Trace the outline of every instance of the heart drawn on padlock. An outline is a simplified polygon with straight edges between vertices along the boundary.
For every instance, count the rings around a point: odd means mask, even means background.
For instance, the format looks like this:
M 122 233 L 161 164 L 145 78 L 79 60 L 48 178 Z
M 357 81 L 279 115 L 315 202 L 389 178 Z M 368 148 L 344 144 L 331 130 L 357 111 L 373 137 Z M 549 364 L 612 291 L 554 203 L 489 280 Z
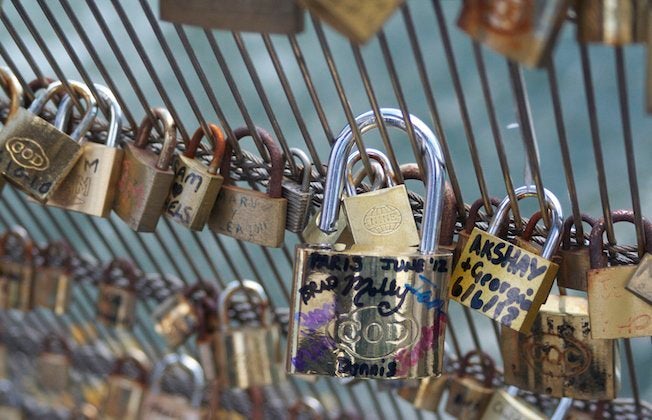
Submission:
M 175 182 L 172 187 L 171 190 L 172 195 L 175 197 L 181 194 L 183 190 L 183 185 L 180 184 Z

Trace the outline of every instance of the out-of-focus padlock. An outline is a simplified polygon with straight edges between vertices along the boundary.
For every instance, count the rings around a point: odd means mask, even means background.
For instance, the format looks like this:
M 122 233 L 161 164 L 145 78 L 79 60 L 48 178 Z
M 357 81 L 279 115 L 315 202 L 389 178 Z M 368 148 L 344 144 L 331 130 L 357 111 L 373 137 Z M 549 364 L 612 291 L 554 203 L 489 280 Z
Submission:
M 287 200 L 282 195 L 282 182 L 284 166 L 283 154 L 279 144 L 264 130 L 257 127 L 257 133 L 269 153 L 271 162 L 270 176 L 266 193 L 242 188 L 237 186 L 230 181 L 231 148 L 228 142 L 220 173 L 225 177 L 225 182 L 214 206 L 209 221 L 209 226 L 215 233 L 222 234 L 246 241 L 269 247 L 279 247 L 283 244 L 286 224 Z M 249 128 L 242 127 L 234 130 L 234 136 L 238 140 L 251 135 Z
M 403 399 L 411 403 L 416 408 L 420 410 L 425 410 L 434 412 L 438 412 L 441 399 L 445 390 L 449 387 L 450 377 L 447 373 L 438 377 L 434 377 L 418 380 L 409 380 L 398 390 L 397 395 Z
M 456 266 L 460 255 L 465 247 L 472 232 L 480 218 L 479 212 L 484 206 L 484 200 L 481 198 L 473 202 L 469 208 L 464 228 L 459 232 L 456 247 L 454 254 L 454 260 Z M 498 207 L 500 204 L 500 199 L 493 197 L 489 197 L 489 201 L 493 207 Z M 501 232 L 500 228 L 497 236 L 506 237 L 506 223 Z
M 546 63 L 550 56 L 560 29 L 565 19 L 570 0 L 465 0 L 458 21 L 458 26 L 475 40 L 506 56 L 510 59 L 531 67 L 539 67 Z
M 631 293 L 626 288 L 628 282 L 637 269 L 637 265 L 608 265 L 608 257 L 604 254 L 603 243 L 603 236 L 606 225 L 602 218 L 593 228 L 590 235 L 589 248 L 591 269 L 587 272 L 589 312 L 591 324 L 591 333 L 593 338 L 624 338 L 648 336 L 652 336 L 652 305 Z M 635 223 L 635 218 L 633 212 L 628 210 L 617 210 L 612 212 L 612 222 L 624 222 Z M 646 255 L 652 254 L 652 224 L 644 220 L 645 244 Z
M 444 338 L 447 315 L 447 296 L 452 254 L 437 251 L 445 179 L 445 168 L 437 138 L 423 122 L 410 116 L 427 167 L 426 194 L 420 248 L 359 250 L 335 250 L 334 244 L 300 245 L 296 250 L 286 368 L 289 373 L 382 379 L 417 378 L 439 375 L 442 371 Z M 326 234 L 335 231 L 347 157 L 353 145 L 353 134 L 348 126 L 336 140 L 329 160 L 320 227 Z M 386 124 L 396 127 L 404 127 L 405 121 L 400 110 L 380 109 Z M 376 125 L 375 113 L 369 112 L 355 119 L 362 126 Z
M 295 233 L 299 233 L 303 231 L 307 224 L 312 202 L 313 192 L 310 184 L 312 173 L 312 162 L 306 153 L 302 150 L 298 148 L 290 148 L 291 159 L 297 158 L 302 163 L 301 172 L 301 184 L 291 178 L 285 177 L 282 184 L 282 195 L 287 201 L 286 229 Z
M 184 354 L 168 354 L 155 364 L 150 377 L 150 387 L 142 409 L 142 418 L 150 420 L 199 420 L 202 400 L 205 384 L 204 376 L 201 365 L 193 358 Z M 193 384 L 191 398 L 189 399 L 181 395 L 177 395 L 164 392 L 161 388 L 163 379 L 168 370 L 175 366 L 182 367 L 191 375 Z
M 551 224 L 541 256 L 526 251 L 496 236 L 507 215 L 510 205 L 509 196 L 500 203 L 486 233 L 475 227 L 454 270 L 450 290 L 451 298 L 466 306 L 507 326 L 521 332 L 528 332 L 535 319 L 539 308 L 549 294 L 558 266 L 550 260 L 556 253 L 560 243 L 563 220 L 559 201 L 550 191 L 544 190 L 545 199 L 550 213 Z M 514 190 L 518 200 L 527 197 L 536 197 L 538 193 L 535 186 L 524 186 Z
M 490 401 L 495 390 L 493 387 L 493 381 L 495 374 L 495 365 L 493 359 L 486 354 L 479 351 L 471 351 L 464 356 L 460 363 L 459 370 L 451 379 L 448 398 L 445 410 L 449 414 L 461 419 L 479 419 L 485 411 Z M 482 382 L 468 375 L 466 371 L 474 357 L 478 357 L 481 364 L 484 378 Z
M 490 401 L 480 420 L 544 420 L 549 419 L 535 407 L 517 396 L 518 392 L 518 388 L 512 386 L 507 389 L 499 389 L 495 391 Z
M 52 194 L 47 204 L 51 206 L 59 207 L 99 217 L 108 217 L 113 205 L 117 181 L 120 175 L 121 165 L 124 152 L 119 146 L 122 123 L 122 111 L 117 100 L 111 91 L 103 85 L 95 84 L 95 88 L 110 111 L 108 118 L 108 127 L 104 144 L 88 141 L 82 145 L 83 154 L 61 184 Z M 61 101 L 54 126 L 63 131 L 68 124 L 73 105 L 71 97 L 67 96 Z
M 288 419 L 293 420 L 303 419 L 320 420 L 326 418 L 326 411 L 322 404 L 316 398 L 310 397 L 304 397 L 290 406 L 288 410 Z
M 203 230 L 222 186 L 224 179 L 222 175 L 217 173 L 223 161 L 226 144 L 222 130 L 216 125 L 208 123 L 213 141 L 212 158 L 208 167 L 195 158 L 197 150 L 205 133 L 201 127 L 195 132 L 186 149 L 174 162 L 173 167 L 175 178 L 166 201 L 164 216 L 192 230 Z
M 23 420 L 25 419 L 21 405 L 21 399 L 16 391 L 15 392 L 14 386 L 10 380 L 0 380 L 0 412 L 3 420 Z
M 33 308 L 39 307 L 48 308 L 58 315 L 65 314 L 69 306 L 72 286 L 72 266 L 73 252 L 66 242 L 61 241 L 48 244 L 39 251 L 37 261 L 37 268 L 34 273 L 31 302 Z
M 0 309 L 14 309 L 22 311 L 27 311 L 32 309 L 31 300 L 31 293 L 33 282 L 34 270 L 33 259 L 34 245 L 26 230 L 17 226 L 7 231 L 0 238 Z
M 65 88 L 60 81 L 49 85 L 47 89 L 40 93 L 27 110 L 20 108 L 0 132 L 0 169 L 9 182 L 38 201 L 45 202 L 72 169 L 82 154 L 82 148 L 78 141 L 82 140 L 97 115 L 97 103 L 85 85 L 74 81 L 68 81 L 69 86 L 87 103 L 87 111 L 77 127 L 69 136 L 38 116 L 50 99 Z
M 108 393 L 101 410 L 102 419 L 109 420 L 138 420 L 145 391 L 146 391 L 148 380 L 148 371 L 136 358 L 127 356 L 117 360 L 107 380 L 108 384 Z
M 599 43 L 617 46 L 635 43 L 646 42 L 649 24 L 650 0 L 589 0 L 576 1 L 577 21 L 577 36 L 579 41 L 583 43 Z
M 159 157 L 152 151 L 147 149 L 149 138 L 154 122 L 147 116 L 142 120 L 135 142 L 125 142 L 125 150 L 120 178 L 117 184 L 117 190 L 114 205 L 114 209 L 117 215 L 132 229 L 139 232 L 151 232 L 155 231 L 159 218 L 162 213 L 166 198 L 174 180 L 174 173 L 170 167 L 175 154 L 176 140 L 176 125 L 169 111 L 163 108 L 154 108 L 150 111 L 163 125 L 164 137 Z
M 123 328 L 130 328 L 134 321 L 137 301 L 135 286 L 138 279 L 136 269 L 131 262 L 121 259 L 115 259 L 107 265 L 100 280 L 97 307 L 97 320 L 108 326 Z
M 559 270 L 557 276 L 557 283 L 559 287 L 573 289 L 583 291 L 587 291 L 587 272 L 590 268 L 589 250 L 585 243 L 584 238 L 575 238 L 575 243 L 571 243 L 572 228 L 575 223 L 574 217 L 570 216 L 564 221 L 562 236 L 562 241 L 559 253 L 561 258 Z M 588 223 L 592 228 L 596 223 L 595 219 L 586 214 L 581 213 L 582 222 Z
M 224 29 L 233 31 L 292 34 L 303 31 L 304 19 L 303 11 L 296 0 L 186 0 L 182 2 L 175 0 L 162 0 L 160 4 L 160 19 L 180 24 L 186 24 L 200 26 L 207 28 Z
M 47 391 L 52 392 L 63 392 L 68 388 L 69 372 L 71 364 L 71 354 L 68 345 L 64 339 L 56 335 L 47 335 L 43 341 L 41 354 L 38 357 L 37 365 L 38 367 L 38 378 L 40 386 Z

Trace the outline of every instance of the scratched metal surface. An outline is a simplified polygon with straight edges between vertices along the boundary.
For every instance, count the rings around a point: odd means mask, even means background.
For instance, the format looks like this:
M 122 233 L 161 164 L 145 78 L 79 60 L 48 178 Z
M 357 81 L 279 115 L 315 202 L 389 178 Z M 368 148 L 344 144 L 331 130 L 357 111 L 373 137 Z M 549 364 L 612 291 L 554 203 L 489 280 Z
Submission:
M 402 108 L 426 121 L 440 137 L 445 153 L 449 176 L 459 202 L 506 195 L 506 191 L 533 178 L 558 195 L 566 215 L 586 212 L 600 218 L 608 209 L 631 208 L 641 215 L 651 215 L 651 179 L 644 164 L 652 154 L 652 144 L 645 138 L 652 125 L 644 113 L 644 47 L 584 47 L 576 44 L 574 23 L 566 22 L 551 65 L 538 71 L 524 70 L 474 43 L 455 27 L 459 2 L 409 0 L 368 45 L 359 48 L 307 15 L 305 33 L 292 37 L 208 31 L 157 21 L 157 1 L 135 0 L 96 2 L 89 0 L 5 0 L 0 18 L 0 59 L 16 73 L 23 84 L 41 76 L 103 83 L 115 92 L 125 112 L 126 126 L 132 130 L 151 106 L 166 106 L 178 122 L 182 140 L 203 123 L 216 122 L 228 132 L 239 126 L 257 124 L 269 130 L 286 150 L 294 145 L 306 149 L 322 174 L 333 137 L 355 116 L 377 106 Z M 119 334 L 103 327 L 92 328 L 96 290 L 89 280 L 76 288 L 71 313 L 57 319 L 42 311 L 21 318 L 15 314 L 1 315 L 18 337 L 18 353 L 29 366 L 35 356 L 28 341 L 50 330 L 76 334 L 83 343 L 95 344 L 107 358 L 129 345 L 138 345 L 152 361 L 169 352 L 153 330 L 149 315 L 168 290 L 203 279 L 221 288 L 231 280 L 249 278 L 261 283 L 271 298 L 274 309 L 281 314 L 290 300 L 292 251 L 299 238 L 287 232 L 283 249 L 267 249 L 209 233 L 193 234 L 162 219 L 156 234 L 134 234 L 117 217 L 101 220 L 31 204 L 7 186 L 0 202 L 0 223 L 5 227 L 21 223 L 39 243 L 65 238 L 85 260 L 80 275 L 91 280 L 96 263 L 120 256 L 132 257 L 144 273 L 166 273 L 144 283 L 138 318 L 133 334 Z M 350 386 L 324 378 L 313 384 L 293 379 L 277 393 L 281 407 L 307 395 L 317 397 L 329 410 L 363 412 L 367 418 L 429 417 L 369 381 Z M 652 362 L 649 337 L 622 341 L 623 401 L 602 408 L 613 413 L 651 413 L 644 400 L 652 400 L 652 379 L 641 370 Z M 479 347 L 500 361 L 495 324 L 451 302 L 447 344 L 453 358 Z M 386 149 L 393 164 L 415 162 L 409 136 L 394 133 L 365 136 L 365 146 Z M 641 249 L 640 229 L 608 226 L 609 240 L 621 259 L 636 260 L 634 243 Z M 266 172 L 255 158 L 235 174 L 254 181 L 264 180 Z M 79 367 L 78 383 L 90 382 L 96 376 Z M 536 199 L 520 207 L 525 219 L 536 209 Z M 528 396 L 550 410 L 557 402 L 544 397 Z M 245 155 L 257 154 L 258 142 L 244 142 Z M 526 173 L 526 160 L 536 152 L 539 164 Z M 421 185 L 408 183 L 409 188 L 423 194 Z M 195 346 L 183 347 L 192 354 Z

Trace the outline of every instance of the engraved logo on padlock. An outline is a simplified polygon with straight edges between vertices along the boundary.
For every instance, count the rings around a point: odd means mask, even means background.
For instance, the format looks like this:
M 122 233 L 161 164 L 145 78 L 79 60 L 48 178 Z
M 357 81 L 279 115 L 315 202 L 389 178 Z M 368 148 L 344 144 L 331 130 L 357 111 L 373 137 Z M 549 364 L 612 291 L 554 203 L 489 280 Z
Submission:
M 5 145 L 6 149 L 10 154 L 15 163 L 20 166 L 27 169 L 32 169 L 38 171 L 43 171 L 49 168 L 50 165 L 49 160 L 42 147 L 35 141 L 28 138 L 15 137 L 8 140 Z

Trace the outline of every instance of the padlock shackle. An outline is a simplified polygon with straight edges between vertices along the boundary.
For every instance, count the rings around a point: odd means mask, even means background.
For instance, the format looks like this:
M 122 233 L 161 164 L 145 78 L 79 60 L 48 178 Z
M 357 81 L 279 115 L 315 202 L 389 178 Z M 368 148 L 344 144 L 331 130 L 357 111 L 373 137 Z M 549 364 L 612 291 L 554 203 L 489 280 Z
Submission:
M 293 405 L 289 407 L 288 412 L 288 417 L 290 420 L 294 420 L 298 419 L 300 414 L 305 413 L 310 413 L 310 419 L 315 420 L 320 420 L 324 418 L 324 408 L 322 404 L 316 399 L 312 397 L 305 397 L 301 399 L 296 401 Z
M 119 271 L 123 277 L 119 278 L 125 278 L 128 282 L 127 290 L 132 291 L 136 291 L 136 283 L 138 280 L 137 270 L 131 261 L 121 258 L 116 258 L 106 265 L 106 266 L 102 273 L 101 282 L 105 284 L 114 284 L 113 280 L 115 279 L 114 271 Z
M 604 252 L 603 237 L 606 227 L 605 219 L 601 218 L 594 224 L 589 237 L 589 249 L 590 267 L 593 269 L 604 268 L 608 266 L 608 259 Z M 635 219 L 633 211 L 629 210 L 614 210 L 611 213 L 613 223 L 624 222 L 635 223 Z M 652 253 L 652 223 L 643 219 L 645 238 L 645 249 L 647 253 Z
M 145 149 L 149 142 L 152 129 L 156 120 L 161 120 L 163 127 L 163 144 L 156 164 L 156 168 L 163 171 L 168 170 L 175 153 L 176 147 L 176 124 L 171 114 L 166 108 L 156 107 L 149 110 L 154 117 L 153 119 L 146 115 L 141 122 L 139 127 L 137 136 L 134 141 L 134 146 L 141 149 Z
M 64 338 L 59 336 L 55 334 L 49 334 L 42 340 L 42 353 L 54 353 L 55 346 L 59 346 L 65 356 L 69 357 L 71 354 L 70 348 L 68 344 Z
M 380 190 L 386 182 L 386 175 L 381 164 L 372 158 L 370 162 L 373 175 L 373 181 L 370 187 L 370 191 Z M 366 172 L 366 168 L 362 167 L 353 177 L 353 181 L 356 188 L 360 186 L 364 180 L 368 175 Z
M 369 158 L 379 163 L 383 171 L 387 181 L 387 187 L 391 187 L 396 186 L 395 174 L 391 166 L 391 162 L 387 156 L 379 150 L 371 148 L 367 148 L 366 151 Z M 346 191 L 348 196 L 352 197 L 357 195 L 356 186 L 356 181 L 353 174 L 353 168 L 356 163 L 361 160 L 361 155 L 360 151 L 356 149 L 347 157 L 346 172 Z
M 134 367 L 137 372 L 137 377 L 132 380 L 134 380 L 143 385 L 146 386 L 148 382 L 148 377 L 149 373 L 145 367 L 138 359 L 133 356 L 123 356 L 115 361 L 113 367 L 111 371 L 111 375 L 121 376 L 126 378 L 131 379 L 133 378 L 125 374 L 125 367 L 130 365 Z
M 482 351 L 474 350 L 467 353 L 460 362 L 458 373 L 458 377 L 463 378 L 467 376 L 466 370 L 469 365 L 472 358 L 477 356 L 480 360 L 484 375 L 483 385 L 487 388 L 491 388 L 492 386 L 496 371 L 495 363 L 492 357 Z
M 166 355 L 156 363 L 150 376 L 150 395 L 155 395 L 160 393 L 161 389 L 161 381 L 167 370 L 173 366 L 178 365 L 186 369 L 192 375 L 194 384 L 192 395 L 190 401 L 193 408 L 200 408 L 202 400 L 205 383 L 203 370 L 200 364 L 193 358 L 185 354 L 172 353 Z
M 213 154 L 207 170 L 209 174 L 216 174 L 222 163 L 224 157 L 226 146 L 226 141 L 223 132 L 219 126 L 209 123 L 208 127 L 211 131 L 211 135 L 209 139 L 213 147 Z M 184 153 L 185 156 L 191 159 L 195 159 L 196 153 L 201 141 L 206 134 L 201 126 L 195 132 L 189 142 Z
M 467 234 L 471 234 L 471 233 L 477 222 L 479 218 L 479 210 L 484 207 L 484 198 L 479 198 L 472 203 L 469 209 L 464 230 Z M 500 204 L 501 200 L 495 197 L 489 197 L 489 201 L 491 205 L 497 208 Z M 506 229 L 502 229 L 498 231 L 499 235 L 506 234 Z
M 231 329 L 228 314 L 229 304 L 236 293 L 243 292 L 258 299 L 258 309 L 262 327 L 268 327 L 272 325 L 271 314 L 269 307 L 269 301 L 263 287 L 258 283 L 254 281 L 245 279 L 241 281 L 236 281 L 230 282 L 224 290 L 219 295 L 217 308 L 218 312 L 219 328 L 223 331 L 228 331 Z
M 402 176 L 404 180 L 413 180 L 424 181 L 424 178 L 421 172 L 417 163 L 408 163 L 402 164 L 399 168 Z
M 542 218 L 542 214 L 540 210 L 534 213 L 530 218 L 527 223 L 520 237 L 522 239 L 529 242 L 532 238 L 537 225 Z
M 6 245 L 9 238 L 13 237 L 23 244 L 22 256 L 27 262 L 31 262 L 33 258 L 33 250 L 35 245 L 28 233 L 23 227 L 19 226 L 15 226 L 5 232 L 0 238 L 0 255 L 7 255 Z
M 561 240 L 561 234 L 563 222 L 563 217 L 561 205 L 557 197 L 551 192 L 544 188 L 545 200 L 549 209 L 551 218 L 551 225 L 547 237 L 542 250 L 541 257 L 550 261 L 557 251 Z M 491 235 L 498 236 L 502 224 L 506 222 L 509 211 L 511 207 L 509 196 L 506 196 L 499 205 L 496 211 L 487 231 Z M 517 188 L 514 192 L 518 201 L 524 198 L 539 196 L 535 185 L 527 185 Z
M 302 170 L 301 192 L 308 192 L 310 188 L 310 183 L 311 181 L 313 164 L 311 160 L 307 154 L 300 148 L 292 147 L 290 149 L 291 159 L 298 159 L 302 164 Z
M 48 243 L 42 248 L 38 248 L 38 253 L 42 260 L 42 265 L 47 267 L 54 266 L 61 267 L 68 271 L 72 269 L 72 262 L 74 254 L 72 249 L 67 242 L 63 240 Z
M 5 125 L 15 114 L 22 105 L 23 101 L 23 90 L 22 86 L 12 71 L 7 66 L 0 66 L 0 80 L 10 99 L 9 107 L 9 111 L 6 118 Z
M 562 240 L 561 249 L 568 250 L 571 246 L 571 230 L 573 226 L 576 226 L 574 215 L 570 215 L 564 222 L 562 230 Z M 588 224 L 593 228 L 596 222 L 596 219 L 589 215 L 585 213 L 581 213 L 581 222 L 584 222 Z M 584 247 L 584 237 L 578 242 L 576 236 L 576 244 L 580 247 Z

